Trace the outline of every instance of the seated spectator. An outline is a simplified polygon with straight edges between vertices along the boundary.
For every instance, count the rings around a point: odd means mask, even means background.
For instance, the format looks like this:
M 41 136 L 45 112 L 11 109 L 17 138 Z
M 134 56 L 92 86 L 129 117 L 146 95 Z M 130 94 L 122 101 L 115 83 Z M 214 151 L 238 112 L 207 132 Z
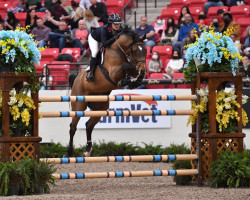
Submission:
M 250 47 L 250 26 L 248 26 L 246 30 L 246 36 L 245 36 L 243 44 L 244 44 L 244 47 Z
M 155 19 L 154 30 L 155 28 L 155 33 L 159 33 L 160 37 L 162 34 L 163 30 L 167 29 L 166 28 L 166 26 L 165 19 L 160 19 L 162 18 L 158 17 Z
M 38 17 L 36 15 L 35 9 L 29 9 L 27 12 L 25 23 L 25 27 L 29 26 L 29 28 L 27 28 L 26 32 L 28 33 L 32 33 L 31 32 L 34 27 L 37 27 L 36 21 Z
M 60 21 L 59 24 L 59 29 L 55 30 L 54 31 L 49 33 L 49 38 L 50 44 L 52 48 L 59 48 L 59 53 L 66 45 L 66 43 L 69 43 L 70 37 L 71 36 L 69 31 L 66 29 L 67 25 L 65 21 Z
M 93 12 L 89 9 L 86 9 L 84 13 L 84 21 L 87 28 L 90 33 L 91 29 L 92 29 L 96 28 L 100 26 L 97 20 L 94 16 Z
M 25 12 L 26 8 L 25 1 L 23 0 L 18 0 L 16 6 L 13 8 L 8 10 L 11 11 L 14 13 L 23 12 Z
M 85 47 L 87 43 L 88 45 L 88 35 L 89 33 L 85 24 L 84 20 L 79 20 L 78 24 L 78 28 L 72 30 L 71 38 L 72 40 L 72 44 L 75 46 L 73 47 L 77 47 L 81 49 L 81 53 L 85 52 L 84 51 L 84 45 Z
M 51 29 L 45 26 L 43 20 L 40 18 L 39 17 L 36 21 L 37 25 L 38 26 L 34 28 L 31 33 L 34 35 L 34 39 L 36 40 L 37 44 L 37 46 L 41 48 L 46 46 L 48 42 L 49 38 L 49 34 L 51 31 Z
M 75 13 L 72 7 L 73 6 L 68 5 L 69 1 L 70 0 L 61 0 L 61 6 L 68 14 L 67 18 L 62 19 L 64 18 L 61 19 L 64 20 L 68 20 L 72 19 L 75 15 Z
M 155 51 L 154 51 L 152 55 L 152 59 L 149 62 L 149 66 L 148 68 L 149 72 L 149 76 L 151 73 L 155 73 L 159 72 L 157 73 L 161 72 L 162 64 L 161 59 L 160 61 L 160 56 L 159 52 Z
M 90 0 L 81 0 L 79 4 L 79 6 L 83 8 L 85 11 L 85 9 L 89 9 L 90 8 L 92 4 Z M 103 2 L 101 0 L 97 0 L 97 2 Z
M 42 19 L 44 23 L 44 25 L 50 28 L 52 32 L 53 31 L 56 30 L 56 28 L 57 30 L 60 23 L 59 18 L 55 17 L 57 16 L 52 15 L 51 11 L 48 9 L 46 9 L 45 12 L 45 14 L 43 18 Z
M 236 36 L 233 34 L 231 34 L 230 37 L 234 43 L 236 48 L 237 48 L 240 53 L 241 47 L 241 45 L 239 40 L 236 40 Z
M 195 35 L 195 31 L 192 29 L 190 29 L 188 33 L 188 36 L 183 40 L 182 45 L 181 51 L 183 54 L 183 58 L 186 53 L 187 47 L 187 45 L 189 45 L 196 42 L 197 39 Z
M 151 52 L 152 50 L 152 49 L 156 44 L 155 35 L 155 31 L 153 26 L 152 25 L 148 25 L 147 22 L 147 18 L 144 16 L 142 16 L 140 20 L 140 27 L 138 28 L 136 28 L 136 32 L 137 32 L 139 36 L 144 37 L 145 35 L 145 44 L 146 46 L 150 46 Z
M 91 4 L 90 8 L 98 22 L 104 22 L 102 23 L 107 24 L 108 22 L 108 15 L 107 8 L 105 4 L 101 2 L 97 2 L 97 0 L 90 0 Z
M 3 22 L 0 22 L 0 31 L 5 30 L 6 30 L 6 28 Z
M 242 52 L 247 55 L 250 55 L 250 47 L 243 47 Z
M 70 25 L 72 30 L 76 28 L 78 28 L 78 22 L 82 19 L 83 19 L 84 14 L 84 10 L 80 7 L 79 7 L 76 9 L 75 16 L 70 20 L 69 25 Z
M 233 21 L 233 18 L 231 14 L 229 13 L 225 13 L 223 17 L 223 23 L 222 21 L 220 32 L 222 33 L 228 29 L 234 28 L 234 30 L 232 34 L 234 34 L 236 36 L 236 40 L 239 40 L 240 42 L 241 28 L 238 22 Z
M 220 32 L 219 21 L 220 20 L 216 17 L 214 18 L 213 19 L 211 23 L 212 29 L 213 27 L 214 32 Z M 208 26 L 207 31 L 209 31 L 209 27 Z
M 51 87 L 53 80 L 53 78 L 50 74 L 50 69 L 47 67 L 48 68 L 44 67 L 42 71 L 42 74 L 40 78 L 39 79 L 40 86 L 40 90 L 44 90 L 46 89 L 50 90 L 51 89 L 50 85 Z
M 71 18 L 67 11 L 60 5 L 62 4 L 57 3 L 52 11 L 54 16 L 58 17 L 60 20 L 61 22 L 62 20 L 65 21 L 67 23 L 69 22 Z
M 178 39 L 179 31 L 176 25 L 175 24 L 174 20 L 171 16 L 167 21 L 167 26 L 166 31 L 165 29 L 162 33 L 161 40 L 161 42 L 157 44 L 161 46 L 166 45 L 172 45 L 172 43 L 177 41 Z
M 185 25 L 185 16 L 186 14 L 190 14 L 190 16 L 192 16 L 188 7 L 189 6 L 183 6 L 181 9 L 181 14 L 178 20 L 178 28 L 179 28 L 184 25 Z M 192 17 L 192 22 L 194 22 L 193 18 Z
M 240 62 L 239 72 L 243 72 L 245 74 L 244 77 L 250 77 L 250 56 L 248 55 L 243 55 L 243 59 L 241 63 Z M 249 87 L 250 87 L 250 83 L 245 83 L 244 86 Z
M 35 9 L 36 11 L 40 11 L 41 7 L 42 9 L 41 0 L 26 0 L 26 10 Z
M 223 2 L 219 0 L 208 0 L 204 5 L 205 13 L 207 14 L 210 7 L 217 7 L 224 6 Z
M 244 5 L 244 1 L 242 0 L 226 0 L 226 5 L 229 7 L 240 5 Z
M 176 50 L 181 49 L 179 48 L 183 45 L 182 44 L 183 39 L 187 37 L 190 30 L 191 30 L 195 29 L 197 32 L 198 35 L 199 33 L 199 29 L 198 25 L 192 22 L 192 18 L 190 14 L 185 14 L 185 25 L 182 26 L 179 31 L 179 35 L 178 37 L 179 41 L 173 43 L 173 49 Z
M 54 10 L 54 8 L 56 4 L 60 4 L 61 1 L 59 0 L 45 0 L 44 2 L 44 6 L 45 8 L 50 10 Z
M 168 78 L 169 79 L 171 79 L 174 73 L 178 73 L 182 72 L 183 67 L 184 63 L 184 61 L 181 57 L 181 55 L 180 51 L 176 50 L 173 50 L 173 56 L 168 63 L 165 69 L 165 70 L 167 74 L 167 75 L 164 76 Z
M 7 12 L 5 18 L 5 24 L 6 30 L 15 30 L 17 26 L 18 22 L 19 23 L 21 22 L 17 19 L 16 18 L 14 14 L 12 13 L 14 12 L 8 11 Z
M 206 15 L 204 11 L 201 11 L 198 16 L 198 21 L 197 19 L 196 23 L 199 27 L 200 32 L 201 31 L 206 30 L 209 26 L 209 21 L 210 20 L 206 19 Z
M 226 11 L 222 9 L 218 9 L 217 11 L 218 21 L 219 19 L 219 23 L 220 25 L 223 21 L 223 16 L 225 12 Z

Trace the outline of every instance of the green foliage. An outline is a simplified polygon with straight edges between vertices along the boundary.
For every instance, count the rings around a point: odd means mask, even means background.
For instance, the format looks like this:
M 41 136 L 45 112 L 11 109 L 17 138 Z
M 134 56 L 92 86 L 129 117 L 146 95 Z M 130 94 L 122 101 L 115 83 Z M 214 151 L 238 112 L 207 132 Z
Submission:
M 191 167 L 191 161 L 189 160 L 185 160 L 183 161 L 174 161 L 173 164 L 173 168 L 174 170 L 183 169 L 191 169 L 192 165 Z M 174 183 L 175 181 L 177 185 L 189 185 L 190 181 L 192 180 L 192 176 L 174 176 Z
M 2 195 L 6 196 L 8 193 L 8 188 L 11 187 L 15 187 L 19 189 L 19 194 L 24 195 L 31 194 L 35 194 L 37 189 L 39 186 L 43 186 L 45 191 L 45 192 L 49 193 L 50 189 L 49 184 L 55 185 L 54 179 L 52 175 L 56 170 L 55 166 L 47 163 L 42 163 L 44 162 L 37 163 L 36 161 L 29 158 L 25 158 L 17 162 L 10 163 L 8 162 L 5 163 L 1 162 L 0 165 L 0 195 Z
M 211 164 L 210 175 L 211 181 L 211 185 L 214 187 L 250 187 L 250 150 L 246 150 L 242 153 L 224 152 L 220 154 L 219 159 L 215 161 Z
M 41 144 L 40 147 L 40 157 L 43 158 L 54 158 L 63 157 L 64 155 L 67 151 L 67 147 L 63 146 L 59 143 L 56 144 L 54 143 L 50 144 Z

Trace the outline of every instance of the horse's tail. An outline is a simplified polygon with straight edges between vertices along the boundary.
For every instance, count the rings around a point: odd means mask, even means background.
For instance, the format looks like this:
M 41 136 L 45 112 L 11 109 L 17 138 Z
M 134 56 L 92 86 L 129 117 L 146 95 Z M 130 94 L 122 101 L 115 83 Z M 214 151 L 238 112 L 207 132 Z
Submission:
M 78 75 L 72 74 L 70 74 L 69 79 L 69 83 L 71 89 L 72 87 L 77 76 Z

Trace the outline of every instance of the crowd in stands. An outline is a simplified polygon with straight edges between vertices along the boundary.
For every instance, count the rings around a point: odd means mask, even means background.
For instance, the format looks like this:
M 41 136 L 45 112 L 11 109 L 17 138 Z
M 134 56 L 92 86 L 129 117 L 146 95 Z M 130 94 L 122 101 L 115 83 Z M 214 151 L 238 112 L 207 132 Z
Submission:
M 250 69 L 249 65 L 250 61 L 250 0 L 203 0 L 199 1 L 189 0 L 178 1 L 178 4 L 172 0 L 168 6 L 162 10 L 161 15 L 154 21 L 150 24 L 145 16 L 141 17 L 139 27 L 136 27 L 136 32 L 145 39 L 145 44 L 148 48 L 147 61 L 148 72 L 145 78 L 149 78 L 156 73 L 161 74 L 161 78 L 173 78 L 175 73 L 182 73 L 187 45 L 196 42 L 195 34 L 199 34 L 205 30 L 209 30 L 209 26 L 213 27 L 215 32 L 223 32 L 229 28 L 235 28 L 231 37 L 244 59 L 240 64 L 240 71 L 245 72 L 246 76 L 250 76 Z M 108 12 L 107 1 L 101 0 L 37 0 L 16 0 L 11 2 L 5 12 L 0 11 L 0 30 L 13 30 L 19 27 L 28 27 L 27 32 L 33 34 L 37 43 L 38 47 L 42 47 L 59 48 L 59 54 L 63 52 L 65 47 L 74 48 L 78 48 L 81 55 L 88 47 L 88 36 L 91 31 L 97 27 L 107 24 Z M 240 12 L 234 12 L 237 8 L 242 8 Z M 0 2 L 8 2 L 5 0 L 0 0 Z

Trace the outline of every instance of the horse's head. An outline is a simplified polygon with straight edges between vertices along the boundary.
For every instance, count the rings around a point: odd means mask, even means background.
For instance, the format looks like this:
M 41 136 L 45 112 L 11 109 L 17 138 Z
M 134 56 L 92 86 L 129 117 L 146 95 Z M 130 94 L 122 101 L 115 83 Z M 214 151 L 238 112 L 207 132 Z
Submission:
M 120 35 L 120 36 L 117 41 L 118 48 L 124 55 L 124 61 L 127 65 L 124 66 L 130 66 L 129 73 L 132 77 L 135 77 L 142 73 L 145 73 L 146 67 L 146 56 L 147 52 L 146 47 L 142 40 L 135 31 L 133 31 L 130 27 L 126 26 L 125 26 Z

